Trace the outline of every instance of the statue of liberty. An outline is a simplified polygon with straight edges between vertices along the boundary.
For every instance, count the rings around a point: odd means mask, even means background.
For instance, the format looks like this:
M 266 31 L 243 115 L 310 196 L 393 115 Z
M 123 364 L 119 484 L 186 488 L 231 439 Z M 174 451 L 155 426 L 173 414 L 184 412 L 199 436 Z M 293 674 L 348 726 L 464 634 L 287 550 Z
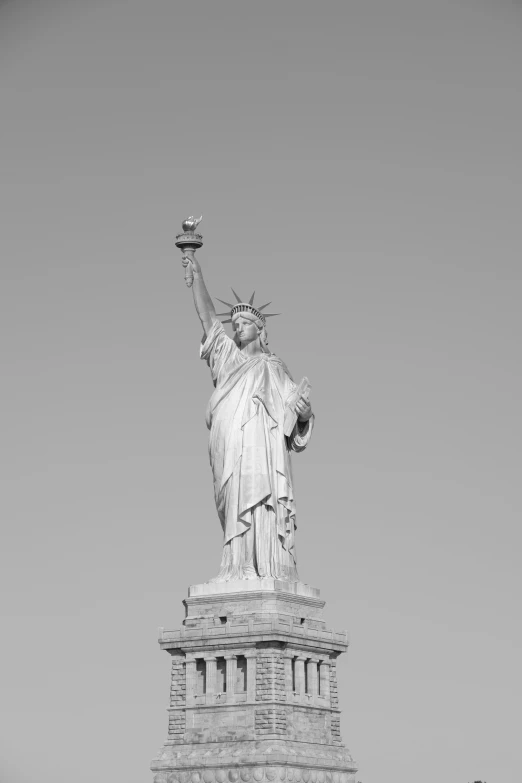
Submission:
M 231 310 L 218 317 L 204 281 L 200 265 L 194 254 L 186 251 L 182 260 L 188 284 L 192 278 L 194 303 L 204 331 L 199 355 L 208 363 L 215 388 L 207 407 L 206 422 L 210 431 L 209 454 L 213 474 L 215 501 L 224 534 L 224 544 L 220 572 L 213 582 L 270 577 L 290 582 L 298 581 L 295 552 L 296 518 L 290 455 L 305 450 L 311 437 L 314 419 L 308 397 L 293 381 L 284 362 L 268 350 L 265 307 L 254 307 L 254 296 L 246 303 L 233 291 L 237 303 L 222 302 Z M 228 337 L 219 318 L 225 314 L 232 325 L 233 338 Z

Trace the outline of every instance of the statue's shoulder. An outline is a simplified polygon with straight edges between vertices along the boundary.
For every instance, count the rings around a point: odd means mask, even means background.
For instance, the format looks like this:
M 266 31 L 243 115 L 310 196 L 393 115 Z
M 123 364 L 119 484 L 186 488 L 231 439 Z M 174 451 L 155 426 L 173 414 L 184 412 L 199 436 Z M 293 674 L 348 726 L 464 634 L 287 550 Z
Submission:
M 293 381 L 291 374 L 287 366 L 283 360 L 274 353 L 267 354 L 268 359 L 273 366 L 276 367 L 286 375 Z
M 202 343 L 200 347 L 200 357 L 212 365 L 222 366 L 231 360 L 231 358 L 236 358 L 240 353 L 233 339 L 227 335 L 221 322 L 215 321 L 206 335 L 203 335 Z

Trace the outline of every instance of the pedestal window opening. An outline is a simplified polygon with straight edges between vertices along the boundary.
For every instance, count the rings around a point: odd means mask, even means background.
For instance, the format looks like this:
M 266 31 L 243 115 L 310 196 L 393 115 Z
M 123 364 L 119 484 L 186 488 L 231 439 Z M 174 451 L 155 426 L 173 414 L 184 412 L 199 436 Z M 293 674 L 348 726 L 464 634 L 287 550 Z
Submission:
M 226 684 L 226 659 L 223 657 L 216 659 L 216 693 L 226 693 L 227 689 Z
M 235 692 L 238 693 L 246 692 L 247 688 L 247 661 L 245 656 L 239 655 L 241 656 L 237 656 L 236 671 Z
M 195 692 L 197 696 L 206 694 L 206 663 L 204 659 L 196 659 L 196 685 Z

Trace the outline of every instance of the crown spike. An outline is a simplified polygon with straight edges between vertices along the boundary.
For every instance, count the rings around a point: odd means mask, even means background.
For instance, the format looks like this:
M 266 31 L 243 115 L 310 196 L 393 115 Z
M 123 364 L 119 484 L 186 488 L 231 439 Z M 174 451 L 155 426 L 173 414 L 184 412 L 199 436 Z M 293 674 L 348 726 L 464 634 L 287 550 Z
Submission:
M 237 302 L 238 303 L 242 303 L 242 300 L 234 290 L 235 289 L 231 288 L 232 292 L 236 298 Z
M 232 319 L 230 318 L 228 319 L 227 319 L 221 322 L 221 323 L 225 324 L 228 323 L 232 323 Z
M 264 313 L 263 315 L 266 320 L 266 318 L 275 317 L 281 315 L 280 313 Z
M 215 299 L 231 309 L 235 306 L 234 305 L 230 303 L 215 297 Z
M 260 307 L 257 307 L 257 308 L 260 312 L 262 311 L 272 303 L 270 302 L 267 303 Z
M 253 306 L 255 294 L 255 290 L 249 300 L 249 304 Z

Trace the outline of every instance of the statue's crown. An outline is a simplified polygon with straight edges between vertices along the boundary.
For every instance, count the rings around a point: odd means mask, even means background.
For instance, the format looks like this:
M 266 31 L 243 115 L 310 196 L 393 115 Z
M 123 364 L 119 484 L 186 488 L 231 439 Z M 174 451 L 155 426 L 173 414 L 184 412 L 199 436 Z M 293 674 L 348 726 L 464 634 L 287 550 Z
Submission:
M 271 304 L 271 301 L 258 308 L 254 307 L 253 302 L 254 302 L 255 292 L 252 295 L 248 303 L 243 301 L 233 289 L 231 289 L 237 301 L 236 305 L 219 299 L 216 300 L 230 308 L 230 312 L 218 314 L 220 317 L 229 316 L 221 323 L 228 323 L 232 322 L 234 315 L 240 312 L 247 312 L 252 314 L 257 319 L 261 320 L 264 326 L 266 323 L 266 318 L 275 316 L 280 314 L 270 313 L 263 313 L 262 311 Z

